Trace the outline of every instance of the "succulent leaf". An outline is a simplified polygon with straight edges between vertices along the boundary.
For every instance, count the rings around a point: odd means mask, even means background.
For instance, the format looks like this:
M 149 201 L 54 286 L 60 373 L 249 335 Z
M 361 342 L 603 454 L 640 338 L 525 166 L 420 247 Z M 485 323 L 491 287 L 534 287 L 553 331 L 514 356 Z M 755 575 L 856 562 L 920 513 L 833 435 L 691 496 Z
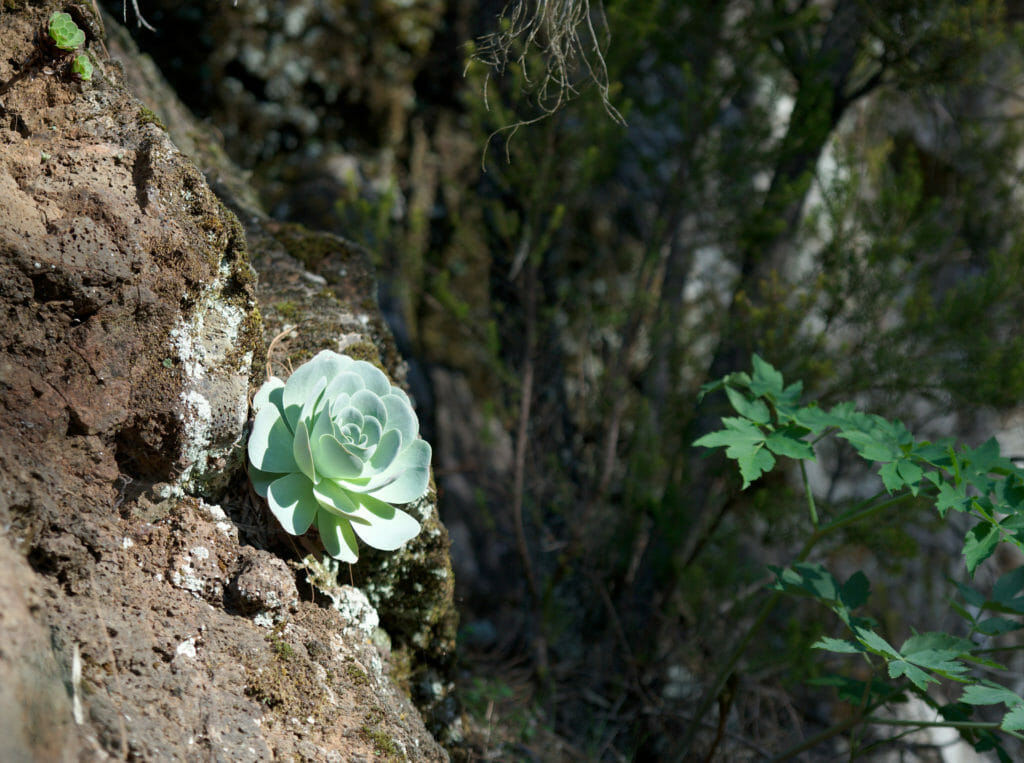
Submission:
M 80 54 L 75 57 L 72 63 L 72 71 L 80 80 L 88 81 L 92 80 L 93 66 L 87 54 Z
M 385 396 L 382 400 L 387 411 L 387 419 L 390 429 L 398 430 L 401 434 L 403 442 L 410 442 L 415 439 L 418 429 L 418 421 L 406 397 L 392 394 Z
M 259 495 L 265 498 L 270 484 L 284 475 L 277 473 L 265 472 L 250 464 L 248 472 L 254 491 Z
M 292 446 L 292 453 L 299 470 L 315 485 L 317 478 L 309 434 L 305 422 L 299 420 Z
M 382 437 L 374 453 L 369 460 L 369 465 L 375 474 L 385 470 L 392 465 L 396 456 L 401 448 L 403 440 L 400 431 L 393 429 L 389 429 Z
M 362 505 L 354 518 L 373 518 L 368 523 L 352 522 L 352 528 L 361 540 L 371 546 L 383 550 L 396 550 L 418 533 L 420 529 L 419 523 L 408 514 L 385 503 L 378 504 L 392 510 L 387 516 L 380 516 L 374 510 Z M 362 495 L 363 502 L 369 500 L 370 496 Z
M 291 451 L 291 444 L 294 438 L 279 410 L 274 405 L 267 405 L 257 412 L 247 447 L 250 462 L 259 470 L 278 473 L 289 473 L 297 470 L 297 465 Z
M 331 381 L 329 388 L 326 392 L 326 396 L 332 400 L 336 400 L 340 399 L 345 395 L 349 396 L 362 389 L 366 386 L 362 378 L 356 373 L 350 371 L 342 373 Z
M 353 496 L 335 481 L 327 479 L 321 481 L 313 490 L 314 496 L 322 509 L 339 516 L 354 515 L 359 508 Z
M 358 557 L 358 544 L 350 522 L 346 519 L 324 511 L 318 511 L 316 520 L 321 539 L 328 553 L 339 560 L 351 563 L 357 562 Z
M 70 14 L 63 12 L 56 12 L 49 18 L 49 34 L 58 48 L 68 51 L 75 51 L 85 43 L 85 32 L 77 26 Z
M 271 376 L 267 380 L 253 397 L 252 404 L 254 411 L 259 411 L 268 405 L 274 405 L 283 415 L 284 407 L 282 394 L 285 385 L 283 381 L 277 377 Z
M 288 533 L 298 535 L 307 531 L 316 515 L 316 502 L 312 492 L 312 484 L 297 472 L 282 477 L 272 482 L 267 492 L 268 502 L 272 512 Z
M 399 453 L 386 472 L 398 476 L 395 480 L 378 489 L 367 491 L 380 500 L 392 503 L 407 503 L 417 499 L 426 492 L 429 479 L 430 446 L 424 440 L 415 440 Z
M 352 395 L 349 405 L 361 413 L 362 417 L 371 417 L 375 419 L 383 425 L 387 420 L 387 409 L 382 401 L 381 396 L 368 389 L 363 389 Z
M 355 455 L 346 450 L 334 435 L 325 434 L 317 442 L 317 462 L 321 475 L 329 479 L 348 479 L 359 476 L 363 468 L 363 461 Z
M 389 394 L 392 390 L 392 386 L 385 375 L 381 371 L 371 364 L 366 362 L 353 361 L 353 371 L 359 375 L 364 383 L 364 387 L 379 397 Z

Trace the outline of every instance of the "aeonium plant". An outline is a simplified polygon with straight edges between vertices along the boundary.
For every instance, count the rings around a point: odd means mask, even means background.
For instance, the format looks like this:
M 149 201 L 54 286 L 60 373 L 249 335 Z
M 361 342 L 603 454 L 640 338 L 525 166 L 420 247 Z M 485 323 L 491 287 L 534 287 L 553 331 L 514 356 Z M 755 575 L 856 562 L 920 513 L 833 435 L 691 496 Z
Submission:
M 70 14 L 63 12 L 55 12 L 49 17 L 48 29 L 52 44 L 63 51 L 71 52 L 76 50 L 84 44 L 86 40 L 85 32 L 77 25 Z
M 248 444 L 250 478 L 256 492 L 267 499 L 271 511 L 289 534 L 302 535 L 315 523 L 328 554 L 350 564 L 358 559 L 357 538 L 373 548 L 394 551 L 420 532 L 418 521 L 394 505 L 414 501 L 427 493 L 431 446 L 418 437 L 418 421 L 407 395 L 372 364 L 330 351 L 322 351 L 295 371 L 286 382 L 272 375 L 252 400 L 256 414 Z

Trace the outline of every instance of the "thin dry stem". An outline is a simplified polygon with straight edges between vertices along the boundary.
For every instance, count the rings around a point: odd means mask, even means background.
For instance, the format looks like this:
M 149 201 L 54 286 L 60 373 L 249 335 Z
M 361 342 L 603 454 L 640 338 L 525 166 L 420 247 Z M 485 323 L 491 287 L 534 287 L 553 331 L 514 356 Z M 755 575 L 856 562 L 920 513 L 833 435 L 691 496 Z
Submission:
M 145 28 L 150 31 L 157 31 L 155 27 L 148 23 L 141 14 L 138 3 L 138 0 L 131 0 L 132 8 L 137 20 L 137 25 Z M 127 25 L 127 4 L 128 0 L 123 0 L 123 22 Z
M 533 389 L 535 334 L 534 270 L 532 266 L 527 269 L 525 286 L 527 306 L 526 346 L 515 451 L 515 462 L 513 486 L 513 513 L 517 546 L 524 569 L 525 576 L 536 607 L 540 605 L 540 589 L 535 575 L 529 550 L 526 540 L 523 518 L 523 507 L 525 487 L 525 464 L 527 451 Z
M 267 351 L 267 355 L 266 374 L 268 378 L 274 375 L 272 368 L 272 354 L 279 341 L 292 332 L 297 331 L 297 327 L 288 327 L 275 336 L 269 344 Z
M 608 71 L 602 48 L 607 46 L 610 37 L 603 9 L 600 5 L 592 9 L 589 0 L 512 0 L 498 18 L 499 30 L 481 38 L 479 48 L 473 58 L 501 75 L 510 64 L 519 65 L 528 88 L 535 96 L 542 113 L 535 117 L 519 120 L 496 130 L 489 136 L 488 141 L 500 132 L 509 132 L 510 139 L 520 127 L 535 123 L 553 114 L 570 99 L 578 95 L 580 81 L 591 81 L 597 86 L 605 110 L 616 123 L 625 124 L 625 120 L 611 102 Z M 544 62 L 544 71 L 538 82 L 531 82 L 526 59 L 534 52 L 538 52 Z M 488 73 L 483 87 L 484 103 L 488 105 L 487 95 Z M 584 77 L 578 78 L 576 73 L 581 70 Z

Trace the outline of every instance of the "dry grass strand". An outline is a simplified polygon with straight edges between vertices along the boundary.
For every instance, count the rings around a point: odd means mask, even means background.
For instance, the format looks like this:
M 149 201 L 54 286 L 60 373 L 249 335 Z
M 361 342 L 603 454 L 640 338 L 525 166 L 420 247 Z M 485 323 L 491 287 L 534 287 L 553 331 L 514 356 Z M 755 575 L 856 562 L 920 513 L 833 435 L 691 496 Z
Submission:
M 481 38 L 473 59 L 489 67 L 483 89 L 484 104 L 488 107 L 487 87 L 492 73 L 501 75 L 509 65 L 518 65 L 528 86 L 541 110 L 539 115 L 499 128 L 489 136 L 488 141 L 499 133 L 508 132 L 510 139 L 520 128 L 550 117 L 569 100 L 578 95 L 580 83 L 592 82 L 598 89 L 605 110 L 615 123 L 625 124 L 624 118 L 611 102 L 608 71 L 603 52 L 611 37 L 602 6 L 592 8 L 589 0 L 512 0 L 498 17 L 498 30 Z M 539 53 L 545 65 L 544 72 L 537 82 L 530 81 L 526 59 L 534 52 Z M 580 79 L 576 75 L 580 70 L 584 74 Z

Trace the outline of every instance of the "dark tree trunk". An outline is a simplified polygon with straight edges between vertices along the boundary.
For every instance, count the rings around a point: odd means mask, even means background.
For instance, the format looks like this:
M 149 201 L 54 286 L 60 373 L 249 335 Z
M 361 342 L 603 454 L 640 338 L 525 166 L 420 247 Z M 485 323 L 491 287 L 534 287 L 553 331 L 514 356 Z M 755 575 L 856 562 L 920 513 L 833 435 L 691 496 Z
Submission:
M 745 304 L 760 306 L 764 301 L 763 286 L 776 274 L 784 281 L 787 269 L 795 253 L 793 245 L 814 171 L 824 148 L 852 99 L 849 93 L 851 77 L 866 27 L 866 21 L 860 0 L 839 0 L 816 51 L 810 52 L 798 62 L 799 68 L 792 72 L 799 84 L 795 104 L 780 149 L 773 177 L 762 204 L 740 237 L 739 276 L 731 305 L 707 377 L 714 380 L 732 371 L 747 368 L 750 353 L 757 350 L 755 337 L 746 330 L 742 313 Z

